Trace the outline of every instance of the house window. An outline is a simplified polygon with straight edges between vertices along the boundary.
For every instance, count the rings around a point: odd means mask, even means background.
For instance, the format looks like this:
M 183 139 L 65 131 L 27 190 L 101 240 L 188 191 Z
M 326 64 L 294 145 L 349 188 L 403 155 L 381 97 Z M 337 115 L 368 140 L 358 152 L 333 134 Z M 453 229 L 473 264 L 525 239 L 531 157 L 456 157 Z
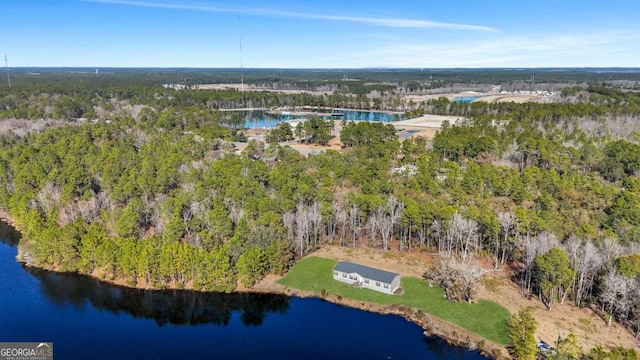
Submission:
M 376 285 L 378 288 L 380 286 L 380 282 L 376 282 L 375 286 Z
M 384 288 L 387 289 L 389 288 L 389 285 L 388 284 L 384 284 Z
M 369 283 L 369 279 L 364 279 L 364 283 L 368 284 Z
M 333 275 L 338 275 L 338 272 L 336 271 L 332 272 L 335 274 Z
M 342 277 L 346 278 L 347 276 L 347 274 L 346 273 L 342 273 Z

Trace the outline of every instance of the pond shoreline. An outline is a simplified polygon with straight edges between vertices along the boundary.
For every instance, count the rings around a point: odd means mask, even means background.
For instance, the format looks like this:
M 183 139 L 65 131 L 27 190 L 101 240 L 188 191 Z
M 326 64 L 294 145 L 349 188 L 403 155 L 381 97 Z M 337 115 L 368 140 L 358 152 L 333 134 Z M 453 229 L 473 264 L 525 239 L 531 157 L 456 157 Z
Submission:
M 502 358 L 505 348 L 465 329 L 459 327 L 418 309 L 411 308 L 401 305 L 382 305 L 355 300 L 329 294 L 323 295 L 313 291 L 301 290 L 284 286 L 277 283 L 281 276 L 271 274 L 267 276 L 250 289 L 239 285 L 231 292 L 240 293 L 271 294 L 302 298 L 318 298 L 339 305 L 384 315 L 398 315 L 422 328 L 424 336 L 435 336 L 443 339 L 451 345 L 464 347 L 472 351 L 476 351 L 482 355 L 493 359 Z M 71 273 L 87 276 L 108 284 L 134 289 L 155 291 L 170 290 L 186 290 L 206 293 L 206 291 L 196 290 L 189 283 L 182 287 L 169 284 L 161 289 L 154 288 L 143 283 L 130 284 L 124 279 L 108 279 L 98 276 L 97 272 L 90 274 L 83 274 L 76 272 Z M 22 234 L 20 224 L 6 212 L 0 210 L 0 220 L 10 225 Z M 26 261 L 17 253 L 16 260 L 26 266 L 59 273 L 63 272 L 56 268 L 36 266 Z
M 467 348 L 471 351 L 476 351 L 482 355 L 494 359 L 501 358 L 504 354 L 504 347 L 467 330 L 452 324 L 435 316 L 418 309 L 412 308 L 402 305 L 383 305 L 367 302 L 360 301 L 330 294 L 323 295 L 313 291 L 301 290 L 280 285 L 274 282 L 275 288 L 270 286 L 269 291 L 261 291 L 260 287 L 265 285 L 263 283 L 258 284 L 258 288 L 249 290 L 252 292 L 280 294 L 302 298 L 319 298 L 335 304 L 384 315 L 398 315 L 415 324 L 422 328 L 424 336 L 435 336 L 444 339 L 448 344 Z

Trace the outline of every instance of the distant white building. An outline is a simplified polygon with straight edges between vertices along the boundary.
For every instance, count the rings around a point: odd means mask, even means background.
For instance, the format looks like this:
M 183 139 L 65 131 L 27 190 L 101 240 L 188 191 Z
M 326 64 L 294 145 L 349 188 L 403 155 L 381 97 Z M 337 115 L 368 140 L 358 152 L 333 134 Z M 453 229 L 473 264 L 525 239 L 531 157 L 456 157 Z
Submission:
M 166 89 L 171 88 L 177 90 L 182 90 L 188 88 L 188 86 L 187 85 L 179 84 L 163 84 L 162 86 Z

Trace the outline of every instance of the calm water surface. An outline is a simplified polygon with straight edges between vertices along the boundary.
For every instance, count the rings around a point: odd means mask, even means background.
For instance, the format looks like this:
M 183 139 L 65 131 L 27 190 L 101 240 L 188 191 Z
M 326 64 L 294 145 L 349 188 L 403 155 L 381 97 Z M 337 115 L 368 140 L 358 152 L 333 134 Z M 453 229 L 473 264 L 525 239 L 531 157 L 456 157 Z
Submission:
M 470 103 L 477 99 L 481 97 L 482 96 L 468 96 L 466 97 L 456 97 L 454 100 L 455 102 L 460 103 Z
M 273 128 L 283 121 L 295 120 L 305 118 L 308 116 L 296 115 L 278 115 L 269 113 L 265 111 L 236 111 L 244 118 L 244 127 L 249 128 Z M 319 116 L 326 121 L 327 119 L 339 120 L 375 121 L 388 122 L 402 120 L 402 115 L 383 112 L 367 111 L 350 111 L 346 110 L 341 112 L 344 114 L 341 116 Z
M 484 359 L 476 353 L 449 346 L 441 339 L 423 336 L 421 328 L 397 316 L 375 314 L 340 306 L 317 299 L 305 299 L 275 295 L 199 293 L 190 291 L 144 291 L 109 285 L 87 277 L 71 274 L 60 274 L 24 267 L 15 261 L 18 234 L 4 224 L 0 224 L 0 341 L 54 341 L 54 358 L 60 359 L 320 359 Z

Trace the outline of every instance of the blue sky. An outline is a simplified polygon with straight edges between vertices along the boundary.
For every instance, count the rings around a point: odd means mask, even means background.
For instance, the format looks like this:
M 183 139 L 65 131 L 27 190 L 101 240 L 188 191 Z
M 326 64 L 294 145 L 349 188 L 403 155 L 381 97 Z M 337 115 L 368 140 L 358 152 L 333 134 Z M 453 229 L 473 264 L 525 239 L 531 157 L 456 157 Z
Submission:
M 640 1 L 631 0 L 583 1 L 541 0 L 532 1 L 510 0 L 325 0 L 321 1 L 211 0 L 0 0 L 0 55 L 7 54 L 10 66 L 169 67 L 239 67 L 241 62 L 248 68 L 353 68 L 372 67 L 411 68 L 492 67 L 640 67 Z M 243 49 L 240 53 L 240 36 Z

